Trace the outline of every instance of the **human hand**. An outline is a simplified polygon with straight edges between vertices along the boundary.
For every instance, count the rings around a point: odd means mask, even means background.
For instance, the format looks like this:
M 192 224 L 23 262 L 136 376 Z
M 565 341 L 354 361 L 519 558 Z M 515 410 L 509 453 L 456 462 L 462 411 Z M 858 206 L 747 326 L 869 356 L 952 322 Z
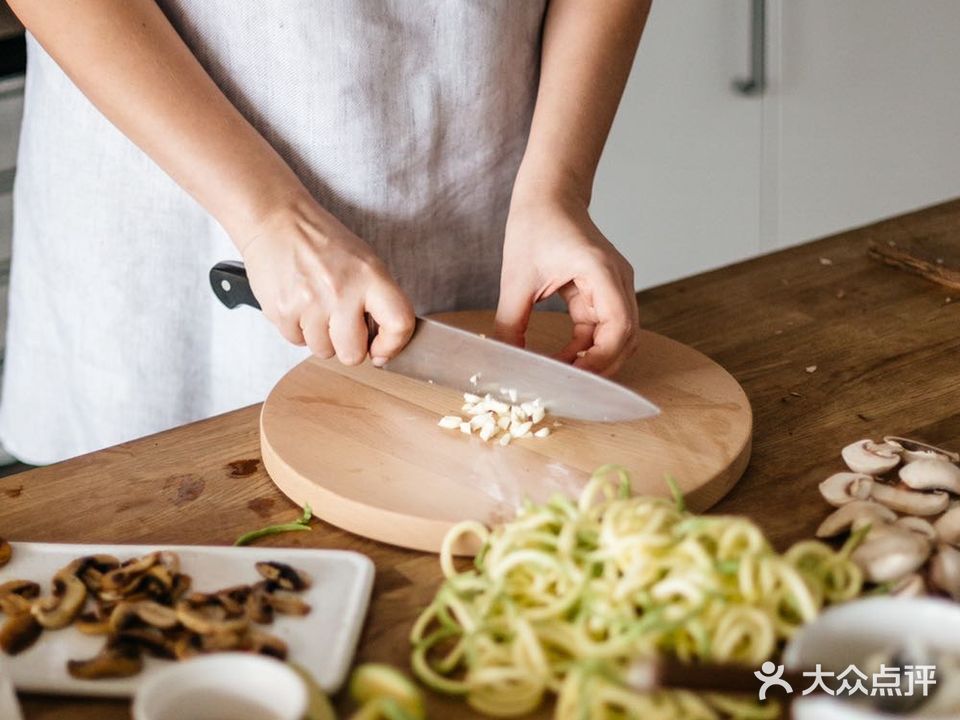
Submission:
M 558 292 L 565 301 L 574 324 L 571 340 L 558 355 L 559 359 L 604 375 L 612 375 L 637 348 L 639 321 L 632 267 L 593 223 L 583 202 L 573 199 L 548 199 L 512 203 L 508 219 L 504 243 L 499 304 L 496 319 L 496 337 L 512 344 L 523 346 L 530 314 L 535 303 Z
M 412 336 L 415 320 L 411 303 L 369 245 L 354 234 L 307 196 L 286 204 L 260 222 L 248 236 L 238 241 L 252 289 L 265 315 L 291 343 L 308 346 L 316 356 L 326 359 L 335 356 L 345 365 L 357 365 L 365 359 L 368 349 L 368 330 L 364 313 L 369 313 L 380 327 L 368 350 L 374 365 L 381 365 L 398 353 Z

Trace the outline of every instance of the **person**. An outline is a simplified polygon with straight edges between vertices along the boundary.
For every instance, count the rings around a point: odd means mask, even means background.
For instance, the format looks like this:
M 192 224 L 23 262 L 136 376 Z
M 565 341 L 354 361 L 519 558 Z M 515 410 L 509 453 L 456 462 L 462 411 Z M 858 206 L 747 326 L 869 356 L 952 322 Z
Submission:
M 646 20 L 650 0 L 326 0 L 62 0 L 9 2 L 29 32 L 28 72 L 16 187 L 7 353 L 0 407 L 0 443 L 24 463 L 49 463 L 261 400 L 282 374 L 308 353 L 354 365 L 367 357 L 366 311 L 380 325 L 368 351 L 376 365 L 400 352 L 412 333 L 415 313 L 496 306 L 496 335 L 522 345 L 531 308 L 545 298 L 561 297 L 573 320 L 573 335 L 559 357 L 591 371 L 612 374 L 636 348 L 638 321 L 631 267 L 588 216 L 593 177 Z M 256 297 L 280 337 L 253 311 L 224 312 L 210 293 L 205 276 L 213 263 L 240 254 Z

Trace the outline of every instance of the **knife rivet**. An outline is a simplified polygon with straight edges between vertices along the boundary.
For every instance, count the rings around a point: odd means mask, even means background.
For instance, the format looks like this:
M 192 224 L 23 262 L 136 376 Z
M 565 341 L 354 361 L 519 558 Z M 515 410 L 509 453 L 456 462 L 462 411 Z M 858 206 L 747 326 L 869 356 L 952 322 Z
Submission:
M 229 280 L 225 279 L 223 279 L 220 284 L 221 288 L 226 292 L 229 292 L 231 289 L 231 284 Z

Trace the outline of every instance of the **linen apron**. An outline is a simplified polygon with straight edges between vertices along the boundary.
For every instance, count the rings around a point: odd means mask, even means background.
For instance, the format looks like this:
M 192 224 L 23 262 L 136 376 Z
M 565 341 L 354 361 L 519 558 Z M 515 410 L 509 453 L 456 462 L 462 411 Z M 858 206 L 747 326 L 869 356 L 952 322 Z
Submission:
M 538 77 L 543 0 L 159 0 L 164 12 L 227 96 L 287 160 L 321 204 L 375 248 L 420 312 L 495 306 L 504 226 L 512 186 L 528 132 Z M 306 356 L 307 350 L 287 344 L 268 321 L 250 308 L 228 311 L 212 296 L 206 274 L 213 263 L 239 255 L 219 225 L 98 112 L 31 37 L 15 198 L 15 222 L 7 350 L 0 406 L 0 443 L 25 462 L 48 463 L 261 401 L 283 373 Z

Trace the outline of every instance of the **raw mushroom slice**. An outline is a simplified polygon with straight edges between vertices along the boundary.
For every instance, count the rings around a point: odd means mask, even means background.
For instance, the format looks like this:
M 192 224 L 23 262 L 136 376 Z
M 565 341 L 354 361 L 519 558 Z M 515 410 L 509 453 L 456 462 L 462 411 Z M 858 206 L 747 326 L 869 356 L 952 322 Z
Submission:
M 960 462 L 960 454 L 916 440 L 895 436 L 884 436 L 884 442 L 898 445 L 903 448 L 902 457 L 907 464 L 922 459 L 946 459 L 952 462 Z
M 889 530 L 875 536 L 871 532 L 864 542 L 853 551 L 850 559 L 861 568 L 866 579 L 875 583 L 893 582 L 919 569 L 929 557 L 930 547 L 927 541 L 915 533 L 908 530 Z
M 915 572 L 905 576 L 896 582 L 890 589 L 890 595 L 898 597 L 921 597 L 925 595 L 927 591 L 925 580 L 921 574 Z
M 821 494 L 827 502 L 835 507 L 839 507 L 855 500 L 866 500 L 870 496 L 874 479 L 869 475 L 851 472 L 840 472 L 832 475 L 819 484 Z
M 950 509 L 933 523 L 940 539 L 944 543 L 954 545 L 960 543 L 960 506 L 955 506 Z
M 917 534 L 926 539 L 932 545 L 938 543 L 939 535 L 933 524 L 924 518 L 914 516 L 906 515 L 899 518 L 893 523 L 891 527 L 908 530 Z
M 887 443 L 876 443 L 869 439 L 863 439 L 844 447 L 841 453 L 843 459 L 851 471 L 871 475 L 881 475 L 895 468 L 900 463 L 899 446 Z
M 949 504 L 949 496 L 943 492 L 920 492 L 901 485 L 889 485 L 882 483 L 874 483 L 871 493 L 871 499 L 882 504 L 895 511 L 916 516 L 927 516 L 940 514 L 946 510 Z
M 891 523 L 897 519 L 897 514 L 885 506 L 871 500 L 854 500 L 840 507 L 823 520 L 815 533 L 818 538 L 833 537 L 847 531 L 853 526 L 860 527 L 866 524 L 877 525 L 887 523 Z
M 914 489 L 921 490 L 944 490 L 960 496 L 960 467 L 947 460 L 926 458 L 916 460 L 901 467 L 898 474 L 903 483 Z
M 937 589 L 947 594 L 954 600 L 960 600 L 960 550 L 948 545 L 940 545 L 930 564 L 929 578 L 932 585 Z

